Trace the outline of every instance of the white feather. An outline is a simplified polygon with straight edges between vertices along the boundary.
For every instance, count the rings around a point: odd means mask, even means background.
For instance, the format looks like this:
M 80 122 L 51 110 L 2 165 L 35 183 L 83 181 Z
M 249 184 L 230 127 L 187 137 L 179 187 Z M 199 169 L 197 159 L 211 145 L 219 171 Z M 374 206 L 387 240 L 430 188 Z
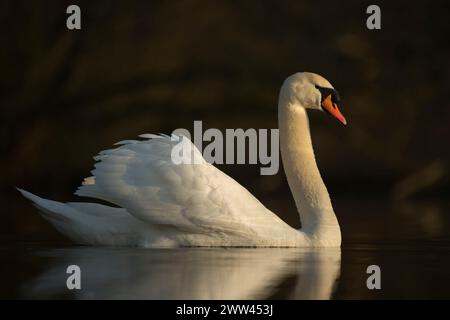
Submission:
M 302 231 L 293 229 L 265 207 L 239 183 L 204 160 L 200 152 L 187 137 L 147 134 L 139 136 L 146 140 L 126 140 L 118 143 L 116 148 L 102 151 L 94 158 L 97 162 L 91 176 L 86 178 L 75 193 L 79 196 L 100 199 L 119 206 L 119 208 L 93 203 L 61 203 L 43 199 L 23 190 L 18 190 L 39 208 L 44 216 L 61 232 L 77 242 L 89 244 L 141 246 L 146 247 L 188 246 L 339 246 L 341 241 L 339 225 L 333 211 L 327 190 L 322 181 L 315 160 L 309 133 L 308 119 L 303 104 L 320 101 L 315 83 L 332 86 L 326 80 L 317 75 L 304 73 L 294 75 L 286 80 L 281 90 L 279 105 L 280 133 L 283 160 L 290 186 L 302 219 Z M 183 155 L 183 159 L 198 159 L 195 163 L 176 164 L 172 159 L 172 151 L 175 146 L 191 152 Z

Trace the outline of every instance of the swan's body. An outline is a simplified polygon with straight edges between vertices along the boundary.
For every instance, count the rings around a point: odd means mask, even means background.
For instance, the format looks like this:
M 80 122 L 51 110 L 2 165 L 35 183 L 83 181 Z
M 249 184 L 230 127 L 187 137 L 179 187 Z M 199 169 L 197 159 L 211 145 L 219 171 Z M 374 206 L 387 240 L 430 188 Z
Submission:
M 94 176 L 86 179 L 75 194 L 104 200 L 121 207 L 117 208 L 95 203 L 62 203 L 43 199 L 25 191 L 19 190 L 36 205 L 47 219 L 62 233 L 78 243 L 97 245 L 114 245 L 152 247 L 198 246 L 253 246 L 308 247 L 340 246 L 341 238 L 340 229 L 326 188 L 322 181 L 315 160 L 311 141 L 308 120 L 305 108 L 319 109 L 327 101 L 320 95 L 327 90 L 334 90 L 327 80 L 317 75 L 309 73 L 297 73 L 286 80 L 281 89 L 279 101 L 279 120 L 281 153 L 289 184 L 299 211 L 302 224 L 302 230 L 295 230 L 266 208 L 241 185 L 212 165 L 203 160 L 198 164 L 174 164 L 171 158 L 171 150 L 178 143 L 188 144 L 198 158 L 202 156 L 188 138 L 178 140 L 165 136 L 143 135 L 146 140 L 122 142 L 118 148 L 101 152 L 95 159 L 99 161 L 92 172 Z

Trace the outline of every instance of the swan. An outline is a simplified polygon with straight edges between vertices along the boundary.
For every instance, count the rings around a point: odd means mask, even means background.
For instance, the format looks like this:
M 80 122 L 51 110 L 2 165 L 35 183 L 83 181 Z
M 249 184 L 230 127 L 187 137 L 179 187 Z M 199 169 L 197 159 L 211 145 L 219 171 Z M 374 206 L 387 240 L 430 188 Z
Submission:
M 86 178 L 75 194 L 79 196 L 101 199 L 115 205 L 111 206 L 98 203 L 80 202 L 63 203 L 44 199 L 22 189 L 17 189 L 36 206 L 44 217 L 61 233 L 79 244 L 94 245 L 152 247 L 218 246 L 229 247 L 339 247 L 341 243 L 341 231 L 327 189 L 323 182 L 315 160 L 306 109 L 325 111 L 347 126 L 347 121 L 338 108 L 339 95 L 328 80 L 317 74 L 306 72 L 300 72 L 289 76 L 282 85 L 279 96 L 278 113 L 281 155 L 288 183 L 296 204 L 302 226 L 300 230 L 291 227 L 268 209 L 247 190 L 233 179 L 203 159 L 191 141 L 185 137 L 178 139 L 163 135 L 140 135 L 145 140 L 130 140 L 119 142 L 117 148 L 100 152 L 94 159 L 97 161 L 91 177 Z M 180 143 L 187 144 L 202 161 L 191 164 L 175 164 L 171 159 L 171 149 Z

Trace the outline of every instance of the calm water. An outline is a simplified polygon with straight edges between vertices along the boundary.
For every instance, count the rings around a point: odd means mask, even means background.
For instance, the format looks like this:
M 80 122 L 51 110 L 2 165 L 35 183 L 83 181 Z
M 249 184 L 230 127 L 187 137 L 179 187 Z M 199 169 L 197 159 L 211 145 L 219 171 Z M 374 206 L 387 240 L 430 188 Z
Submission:
M 358 246 L 354 245 L 337 250 L 333 249 L 315 250 L 291 249 L 252 249 L 248 248 L 218 249 L 124 249 L 81 247 L 49 248 L 29 245 L 2 249 L 1 263 L 7 276 L 3 281 L 1 296 L 7 298 L 131 299 L 333 299 L 426 298 L 450 298 L 450 247 L 441 246 L 431 243 L 427 245 L 410 244 L 406 245 Z M 373 291 L 366 289 L 366 267 L 372 264 L 380 265 L 382 274 L 382 289 Z M 81 280 L 82 290 L 66 290 L 66 267 L 73 264 L 80 266 L 82 274 Z
M 17 218 L 15 226 L 36 228 L 34 240 L 28 229 L 0 243 L 0 267 L 1 275 L 0 298 L 25 298 L 110 299 L 271 299 L 357 299 L 450 298 L 450 206 L 447 201 L 427 201 L 391 206 L 378 199 L 366 201 L 352 197 L 347 199 L 336 198 L 335 203 L 343 233 L 343 247 L 339 250 L 276 249 L 224 248 L 142 249 L 73 246 L 49 237 L 45 245 L 36 243 L 55 231 L 22 199 L 16 202 L 24 207 L 11 208 Z M 81 267 L 81 290 L 68 291 L 66 287 L 66 268 L 73 264 Z M 381 267 L 381 290 L 367 290 L 367 267 L 374 264 Z M 11 221 L 2 225 L 2 236 L 15 228 Z M 280 212 L 289 211 L 279 207 Z M 48 244 L 59 243 L 56 247 Z M 24 244 L 26 240 L 34 242 Z

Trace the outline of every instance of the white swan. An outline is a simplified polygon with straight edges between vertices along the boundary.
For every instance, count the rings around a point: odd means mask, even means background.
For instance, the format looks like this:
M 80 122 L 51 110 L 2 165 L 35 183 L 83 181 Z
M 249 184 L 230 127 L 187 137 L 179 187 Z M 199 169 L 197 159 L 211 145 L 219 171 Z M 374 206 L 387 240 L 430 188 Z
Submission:
M 51 222 L 58 231 L 80 244 L 153 247 L 202 246 L 331 247 L 338 247 L 342 243 L 339 225 L 333 210 L 329 195 L 318 170 L 313 152 L 306 109 L 324 110 L 334 116 L 345 125 L 346 121 L 337 107 L 338 94 L 327 80 L 316 74 L 303 72 L 294 74 L 286 79 L 280 91 L 278 110 L 281 152 L 287 179 L 298 209 L 302 225 L 302 230 L 293 229 L 265 207 L 243 187 L 234 180 L 204 160 L 199 164 L 174 164 L 171 160 L 171 148 L 180 142 L 165 136 L 143 135 L 146 140 L 121 142 L 118 148 L 101 152 L 96 158 L 97 162 L 92 177 L 87 178 L 75 194 L 104 200 L 116 205 L 120 208 L 94 203 L 62 203 L 44 199 L 23 190 L 18 190 L 39 208 L 44 218 Z M 183 138 L 181 143 L 193 144 L 187 138 Z

